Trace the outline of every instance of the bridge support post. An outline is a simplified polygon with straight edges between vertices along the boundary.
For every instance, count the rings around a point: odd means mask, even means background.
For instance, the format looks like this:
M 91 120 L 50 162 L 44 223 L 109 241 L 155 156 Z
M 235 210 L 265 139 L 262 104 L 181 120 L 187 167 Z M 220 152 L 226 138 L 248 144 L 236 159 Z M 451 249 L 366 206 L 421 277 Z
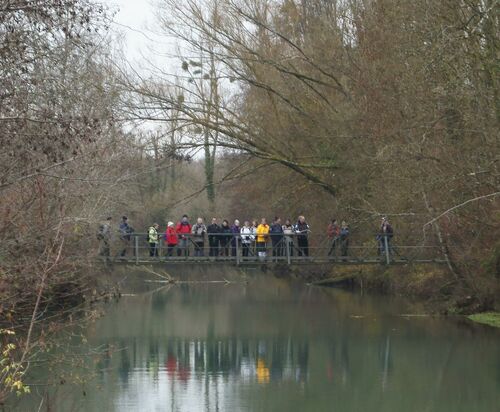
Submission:
M 389 244 L 387 235 L 384 235 L 384 246 L 385 251 L 386 263 L 388 266 L 390 263 L 390 259 Z
M 134 252 L 136 263 L 137 264 L 139 264 L 139 238 L 136 234 L 136 236 L 134 236 Z
M 237 237 L 235 237 L 235 241 L 236 259 L 236 263 L 238 267 L 240 264 L 239 247 L 239 238 Z

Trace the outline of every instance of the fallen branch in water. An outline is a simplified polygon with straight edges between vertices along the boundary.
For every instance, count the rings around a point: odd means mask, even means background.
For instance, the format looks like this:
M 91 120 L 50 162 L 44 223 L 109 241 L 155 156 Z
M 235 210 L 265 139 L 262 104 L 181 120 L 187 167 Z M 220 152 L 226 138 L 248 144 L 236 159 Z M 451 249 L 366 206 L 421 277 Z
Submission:
M 150 273 L 159 277 L 166 280 L 167 283 L 172 283 L 177 282 L 167 273 L 165 271 L 163 275 L 154 271 L 150 268 L 146 267 L 142 268 L 149 273 Z
M 209 280 L 191 281 L 165 280 L 149 280 L 145 279 L 144 282 L 151 283 L 163 283 L 184 284 L 219 284 L 219 283 L 227 285 L 230 284 L 243 283 L 247 283 L 247 281 L 229 281 L 225 279 L 226 280 Z

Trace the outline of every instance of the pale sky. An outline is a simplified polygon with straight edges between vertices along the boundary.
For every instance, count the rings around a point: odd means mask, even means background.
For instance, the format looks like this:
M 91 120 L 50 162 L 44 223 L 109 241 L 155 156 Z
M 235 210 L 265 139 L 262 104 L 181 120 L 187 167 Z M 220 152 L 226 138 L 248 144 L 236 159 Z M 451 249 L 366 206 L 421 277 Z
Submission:
M 101 0 L 101 2 L 108 6 L 111 11 L 117 11 L 113 19 L 114 23 L 112 29 L 121 33 L 125 36 L 124 48 L 125 54 L 132 63 L 137 63 L 141 61 L 143 56 L 153 60 L 158 58 L 157 54 L 151 51 L 152 48 L 159 49 L 166 47 L 173 53 L 172 46 L 169 47 L 164 44 L 169 40 L 160 37 L 155 32 L 158 25 L 156 20 L 155 11 L 154 0 Z

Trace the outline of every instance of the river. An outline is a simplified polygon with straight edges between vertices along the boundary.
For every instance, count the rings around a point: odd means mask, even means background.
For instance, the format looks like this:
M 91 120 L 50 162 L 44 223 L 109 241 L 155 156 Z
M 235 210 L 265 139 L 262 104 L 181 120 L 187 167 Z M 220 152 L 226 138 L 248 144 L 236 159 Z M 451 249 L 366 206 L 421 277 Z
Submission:
M 81 356 L 82 363 L 74 361 L 54 369 L 42 368 L 33 372 L 32 394 L 17 403 L 15 410 L 88 411 L 242 411 L 246 412 L 261 411 L 416 411 L 491 412 L 500 411 L 500 331 L 458 318 L 425 317 L 422 307 L 399 299 L 328 288 L 314 287 L 264 274 L 249 274 L 244 282 L 236 275 L 234 283 L 191 283 L 168 285 L 135 281 L 125 285 L 125 294 L 118 301 L 105 305 L 104 315 L 77 332 L 62 346 Z M 46 392 L 45 383 L 55 383 L 57 387 Z

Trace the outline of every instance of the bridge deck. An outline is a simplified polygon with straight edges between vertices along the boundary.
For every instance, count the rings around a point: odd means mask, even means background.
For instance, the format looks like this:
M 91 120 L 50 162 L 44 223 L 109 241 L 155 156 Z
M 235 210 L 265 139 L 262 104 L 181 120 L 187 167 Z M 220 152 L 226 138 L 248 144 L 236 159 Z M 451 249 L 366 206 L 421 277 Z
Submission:
M 222 264 L 235 265 L 274 265 L 278 264 L 289 265 L 405 265 L 411 263 L 445 263 L 441 251 L 436 245 L 414 244 L 407 246 L 399 245 L 393 246 L 385 236 L 383 245 L 380 241 L 359 246 L 353 245 L 342 247 L 337 240 L 333 244 L 331 239 L 322 236 L 316 237 L 309 236 L 309 246 L 303 247 L 298 247 L 298 241 L 293 237 L 281 236 L 279 243 L 267 242 L 263 249 L 258 249 L 254 243 L 244 248 L 241 234 L 232 234 L 228 241 L 224 236 L 224 246 L 209 247 L 206 243 L 200 246 L 195 243 L 190 235 L 184 235 L 184 246 L 178 245 L 172 248 L 166 246 L 163 240 L 159 242 L 150 244 L 145 242 L 145 234 L 134 234 L 130 240 L 124 244 L 120 243 L 117 251 L 126 253 L 125 258 L 110 253 L 114 257 L 109 258 L 110 250 L 109 245 L 105 254 L 109 257 L 99 256 L 105 260 L 119 263 L 150 264 L 154 263 L 177 264 L 218 265 Z
M 140 256 L 139 258 L 133 257 L 128 257 L 111 259 L 114 263 L 143 265 L 148 264 L 169 264 L 184 265 L 188 264 L 205 265 L 218 265 L 222 264 L 239 266 L 248 265 L 298 265 L 296 266 L 305 265 L 387 265 L 386 259 L 374 258 L 368 258 L 364 259 L 356 258 L 336 258 L 320 257 L 298 258 L 291 259 L 289 262 L 285 259 L 277 259 L 268 258 L 264 260 L 254 259 L 237 259 L 234 257 L 227 258 L 221 257 L 216 259 L 207 257 L 179 257 L 157 258 L 149 258 Z M 442 264 L 446 261 L 439 259 L 404 259 L 399 258 L 395 259 L 391 259 L 389 265 L 406 265 L 412 263 L 431 263 Z

